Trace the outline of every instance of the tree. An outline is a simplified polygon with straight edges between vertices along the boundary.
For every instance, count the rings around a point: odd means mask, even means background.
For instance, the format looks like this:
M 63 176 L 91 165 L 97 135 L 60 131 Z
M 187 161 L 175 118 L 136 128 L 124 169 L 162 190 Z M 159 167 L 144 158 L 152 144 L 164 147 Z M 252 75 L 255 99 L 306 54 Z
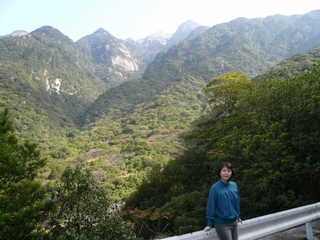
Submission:
M 140 222 L 141 231 L 151 229 L 157 222 L 162 225 L 161 233 L 179 234 L 194 229 L 198 229 L 205 224 L 205 202 L 209 188 L 218 178 L 215 172 L 217 165 L 222 161 L 230 161 L 236 167 L 236 174 L 234 180 L 238 183 L 241 197 L 241 218 L 246 219 L 320 201 L 320 163 L 318 159 L 320 152 L 319 146 L 320 136 L 320 62 L 310 71 L 293 78 L 285 79 L 261 79 L 246 86 L 246 82 L 239 88 L 235 85 L 222 81 L 206 88 L 213 111 L 199 118 L 192 128 L 183 138 L 187 147 L 183 155 L 171 160 L 161 171 L 153 172 L 127 202 L 127 206 Z M 154 222 L 148 214 L 153 207 L 161 214 Z M 215 96 L 218 96 L 217 105 L 215 103 Z M 224 102 L 231 103 L 224 106 Z
M 200 120 L 186 136 L 188 145 L 205 152 L 213 169 L 222 161 L 231 161 L 237 170 L 236 180 L 240 188 L 243 218 L 247 218 L 279 211 L 319 201 L 320 197 L 320 165 L 318 159 L 319 153 L 320 126 L 319 122 L 320 116 L 320 85 L 319 81 L 320 71 L 320 64 L 317 64 L 311 71 L 290 79 L 261 79 L 253 84 L 252 88 L 241 92 L 238 96 L 238 101 L 227 114 L 217 115 Z
M 260 215 L 320 201 L 320 164 L 318 160 L 319 152 L 320 126 L 319 122 L 320 118 L 320 84 L 319 80 L 320 72 L 320 63 L 313 66 L 311 71 L 296 77 L 282 80 L 278 79 L 263 79 L 255 84 L 254 90 L 243 95 L 234 111 L 232 131 L 224 138 L 220 142 L 219 156 L 220 160 L 231 159 L 236 163 L 240 172 L 239 181 L 240 188 L 242 187 L 244 196 L 243 200 L 248 205 L 253 202 L 257 203 L 248 210 L 251 214 L 255 212 Z
M 161 170 L 154 168 L 145 181 L 141 184 L 136 193 L 132 194 L 126 201 L 126 207 L 136 225 L 136 231 L 138 235 L 145 238 L 165 234 L 180 234 L 195 231 L 205 225 L 205 206 L 207 199 L 208 189 L 210 188 L 212 176 L 211 171 L 212 159 L 207 159 L 207 154 L 214 147 L 214 143 L 226 133 L 228 129 L 224 126 L 224 119 L 231 115 L 235 106 L 240 99 L 243 92 L 252 88 L 254 83 L 247 82 L 247 76 L 240 72 L 230 72 L 211 80 L 204 89 L 208 100 L 208 103 L 211 108 L 209 114 L 206 114 L 204 118 L 198 120 L 198 124 L 189 133 L 183 137 L 189 145 L 182 156 L 177 157 L 171 161 Z M 192 147 L 193 143 L 196 147 Z
M 36 149 L 37 145 L 28 141 L 24 142 L 23 144 L 19 143 L 19 139 L 14 134 L 15 130 L 9 115 L 9 110 L 5 109 L 0 115 L 0 239 L 31 239 L 35 238 L 41 234 L 40 229 L 40 221 L 45 202 L 46 190 L 35 179 L 38 170 L 45 165 L 46 160 L 40 156 L 40 152 Z
M 226 73 L 219 77 L 211 79 L 204 89 L 204 91 L 208 99 L 208 103 L 211 107 L 211 111 L 214 115 L 219 116 L 230 112 L 239 99 L 239 95 L 243 91 L 248 89 L 253 86 L 253 83 L 247 81 L 247 76 L 242 73 L 238 71 L 235 71 Z
M 62 174 L 60 184 L 51 190 L 51 200 L 48 202 L 51 207 L 51 211 L 49 224 L 52 239 L 113 239 L 126 240 L 135 238 L 132 225 L 123 221 L 112 208 L 110 200 L 107 197 L 105 192 L 94 179 L 90 172 L 83 169 L 83 165 L 79 164 L 74 168 L 68 167 Z

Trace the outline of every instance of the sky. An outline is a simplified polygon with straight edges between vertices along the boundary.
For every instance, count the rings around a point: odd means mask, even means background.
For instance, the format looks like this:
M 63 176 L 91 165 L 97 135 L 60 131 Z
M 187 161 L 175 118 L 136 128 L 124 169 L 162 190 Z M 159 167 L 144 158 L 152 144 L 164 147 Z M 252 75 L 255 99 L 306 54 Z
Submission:
M 179 25 L 190 19 L 202 25 L 211 27 L 217 24 L 230 21 L 240 17 L 253 18 L 263 18 L 272 15 L 279 14 L 287 16 L 297 14 L 305 14 L 313 10 L 320 10 L 320 0 L 274 0 L 0 0 L 0 36 L 9 34 L 16 30 L 23 30 L 31 32 L 43 26 L 50 26 L 55 28 L 70 38 L 75 42 L 85 36 L 93 33 L 100 28 L 103 28 L 115 37 L 121 39 L 131 38 L 135 40 L 141 39 L 159 31 L 163 31 L 167 33 L 174 33 L 177 29 Z

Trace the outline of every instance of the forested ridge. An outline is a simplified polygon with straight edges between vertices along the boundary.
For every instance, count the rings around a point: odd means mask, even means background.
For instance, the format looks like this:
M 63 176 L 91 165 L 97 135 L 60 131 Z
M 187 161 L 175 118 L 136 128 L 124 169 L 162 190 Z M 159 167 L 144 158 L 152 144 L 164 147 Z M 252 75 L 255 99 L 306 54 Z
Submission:
M 314 27 L 320 12 L 314 11 L 305 15 L 285 16 L 273 16 L 262 19 L 239 19 L 213 27 L 195 37 L 184 40 L 164 52 L 159 53 L 140 78 L 138 72 L 131 74 L 132 79 L 114 86 L 106 81 L 107 73 L 103 70 L 111 66 L 109 62 L 92 61 L 92 48 L 105 44 L 124 44 L 101 30 L 75 44 L 56 29 L 44 27 L 22 38 L 1 38 L 0 45 L 2 52 L 0 65 L 1 103 L 1 150 L 0 199 L 1 204 L 0 221 L 3 226 L 0 238 L 25 239 L 33 238 L 52 239 L 92 239 L 92 235 L 99 239 L 151 239 L 201 230 L 205 225 L 205 207 L 209 188 L 216 180 L 214 169 L 222 161 L 231 161 L 236 169 L 235 181 L 239 184 L 241 199 L 241 218 L 245 219 L 318 201 L 320 197 L 318 153 L 319 131 L 319 45 L 320 35 Z M 29 199 L 36 205 L 29 209 L 30 204 L 11 197 L 26 194 L 18 190 L 23 186 L 25 192 L 36 190 L 37 195 Z M 267 32 L 270 26 L 280 24 L 276 30 Z M 63 79 L 61 86 L 55 85 L 57 79 Z M 97 43 L 93 38 L 100 33 Z M 51 88 L 45 92 L 48 81 Z M 297 22 L 302 31 L 298 34 Z M 20 230 L 13 233 L 19 224 Z

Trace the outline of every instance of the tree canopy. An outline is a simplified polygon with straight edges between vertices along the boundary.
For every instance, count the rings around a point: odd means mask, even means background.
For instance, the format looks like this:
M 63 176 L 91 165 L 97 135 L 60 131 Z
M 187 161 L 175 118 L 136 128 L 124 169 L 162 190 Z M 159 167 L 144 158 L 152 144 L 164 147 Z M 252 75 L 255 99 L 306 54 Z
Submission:
M 75 168 L 67 167 L 60 179 L 60 183 L 52 189 L 50 200 L 48 203 L 51 209 L 49 216 L 48 215 L 50 234 L 50 239 L 109 239 L 126 240 L 135 238 L 132 225 L 125 223 L 117 213 L 118 209 L 114 209 L 106 193 L 95 180 L 89 171 L 84 169 L 82 165 L 78 164 Z
M 45 203 L 46 191 L 39 182 L 35 180 L 38 170 L 45 165 L 46 160 L 40 156 L 40 153 L 37 149 L 37 145 L 28 141 L 21 143 L 14 133 L 15 130 L 7 108 L 0 115 L 0 239 L 34 239 L 41 231 L 41 227 L 40 222 Z
M 168 224 L 166 231 L 172 235 L 185 233 L 201 229 L 205 226 L 205 205 L 209 188 L 217 179 L 215 172 L 216 168 L 221 161 L 229 161 L 235 166 L 236 172 L 234 179 L 238 184 L 241 197 L 241 218 L 245 219 L 320 201 L 320 163 L 318 159 L 319 153 L 320 121 L 320 64 L 312 65 L 312 70 L 296 77 L 286 79 L 270 78 L 261 79 L 256 82 L 244 82 L 245 77 L 240 73 L 229 73 L 210 81 L 204 89 L 211 107 L 208 112 L 203 114 L 194 124 L 191 130 L 182 137 L 186 146 L 184 154 L 172 160 L 162 169 L 154 170 L 147 178 L 136 193 L 131 196 L 127 202 L 127 209 L 131 210 L 137 208 L 143 211 L 149 211 L 154 208 L 163 213 L 161 218 L 153 219 L 149 217 L 149 224 L 146 228 L 157 222 L 158 226 L 164 227 Z M 221 100 L 235 99 L 231 104 Z M 221 109 L 225 109 L 221 115 Z

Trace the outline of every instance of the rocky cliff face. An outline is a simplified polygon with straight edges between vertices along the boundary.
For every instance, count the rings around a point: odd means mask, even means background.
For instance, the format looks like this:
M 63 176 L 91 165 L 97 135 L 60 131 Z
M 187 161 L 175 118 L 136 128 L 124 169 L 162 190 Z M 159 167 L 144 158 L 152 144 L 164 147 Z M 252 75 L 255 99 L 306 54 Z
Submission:
M 184 39 L 194 30 L 201 25 L 192 20 L 188 20 L 177 27 L 177 31 L 173 33 L 168 33 L 161 31 L 159 31 L 144 38 L 139 40 L 135 41 L 131 39 L 126 39 L 124 42 L 127 47 L 146 65 L 153 61 L 156 55 L 162 51 L 166 51 L 172 46 L 176 44 L 180 41 Z M 194 32 L 194 36 L 196 36 L 204 31 L 200 31 L 198 32 Z
M 29 33 L 23 30 L 18 30 L 13 32 L 9 35 L 12 36 L 23 36 L 29 34 Z
M 103 29 L 101 28 L 95 32 L 91 35 L 85 37 L 79 40 L 77 44 L 86 44 L 87 47 L 92 56 L 93 61 L 98 64 L 105 64 L 110 66 L 108 67 L 115 67 L 117 66 L 121 68 L 125 71 L 139 71 L 139 64 L 137 59 L 133 55 L 129 49 L 124 45 L 122 41 L 114 37 Z
M 82 38 L 76 43 L 83 53 L 85 52 L 96 66 L 96 74 L 105 81 L 108 85 L 112 87 L 135 78 L 139 77 L 141 74 L 141 63 L 131 50 L 126 46 L 123 40 L 118 39 L 114 37 L 108 32 L 101 28 L 92 34 Z
M 118 66 L 125 70 L 126 71 L 138 71 L 139 69 L 138 62 L 136 58 L 134 58 L 134 57 L 125 45 L 121 43 L 119 46 L 119 51 L 120 49 L 121 54 L 114 56 L 111 57 L 111 61 L 113 65 L 114 66 Z
M 149 50 L 159 50 L 163 48 L 171 37 L 172 35 L 173 34 L 162 32 L 164 31 L 159 31 L 155 33 L 137 41 L 137 43 L 141 45 Z
M 192 20 L 187 20 L 187 21 L 179 25 L 177 29 L 173 35 L 171 37 L 166 44 L 166 50 L 175 44 L 184 39 L 195 29 L 201 25 L 197 23 Z

